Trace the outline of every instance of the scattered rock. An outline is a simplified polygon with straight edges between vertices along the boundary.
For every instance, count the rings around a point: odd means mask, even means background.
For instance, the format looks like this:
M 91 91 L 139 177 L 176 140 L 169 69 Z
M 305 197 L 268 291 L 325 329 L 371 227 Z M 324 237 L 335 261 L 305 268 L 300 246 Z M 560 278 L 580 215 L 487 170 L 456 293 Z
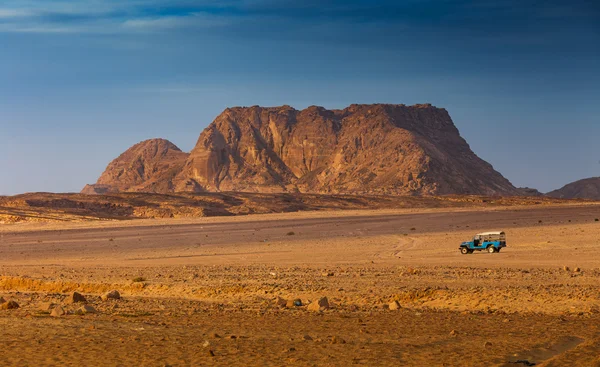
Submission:
M 77 292 L 73 292 L 68 298 L 65 302 L 69 304 L 74 303 L 87 303 L 87 301 L 85 297 L 81 294 Z
M 50 302 L 43 302 L 45 303 L 41 303 L 39 307 L 39 310 L 44 312 L 48 312 L 52 311 L 53 307 L 54 307 L 54 303 Z
M 570 271 L 570 268 L 568 266 L 564 266 L 563 269 L 565 271 Z
M 450 335 L 454 336 L 458 335 L 458 332 L 456 330 L 452 330 L 450 333 Z
M 578 267 L 575 267 L 574 270 L 574 272 L 578 272 L 577 273 L 581 271 L 582 270 Z
M 307 341 L 311 341 L 314 339 L 309 335 L 304 335 L 303 339 Z
M 15 301 L 11 301 L 13 300 L 6 302 L 5 302 L 0 305 L 0 309 L 3 310 L 19 309 L 19 304 Z
M 318 300 L 313 302 L 308 306 L 308 310 L 318 312 L 323 311 L 329 309 L 330 306 L 327 297 L 323 297 Z
M 116 290 L 112 290 L 102 295 L 101 298 L 104 301 L 111 300 L 117 300 L 121 298 L 121 297 L 120 293 Z
M 492 347 L 492 343 L 488 341 L 487 340 L 484 344 L 484 347 L 487 348 Z
M 321 276 L 326 277 L 333 277 L 335 275 L 334 272 L 325 272 L 321 274 L 323 275 Z
M 58 317 L 66 315 L 66 311 L 60 306 L 56 306 L 56 307 L 52 309 L 50 316 L 54 317 Z
M 335 336 L 333 337 L 332 338 L 330 344 L 346 344 L 346 341 L 343 339 L 336 336 Z
M 208 350 L 207 354 L 208 354 L 209 357 L 215 357 L 215 354 L 213 350 Z
M 92 314 L 97 312 L 95 308 L 90 305 L 83 305 L 83 306 L 76 310 L 74 314 L 79 315 Z
M 288 301 L 283 298 L 279 297 L 277 297 L 276 301 L 276 305 L 282 308 L 286 307 Z
M 388 305 L 389 310 L 397 310 L 401 308 L 401 307 L 398 301 L 395 300 L 391 302 Z
M 4 303 L 7 301 L 2 297 L 0 297 L 0 304 Z

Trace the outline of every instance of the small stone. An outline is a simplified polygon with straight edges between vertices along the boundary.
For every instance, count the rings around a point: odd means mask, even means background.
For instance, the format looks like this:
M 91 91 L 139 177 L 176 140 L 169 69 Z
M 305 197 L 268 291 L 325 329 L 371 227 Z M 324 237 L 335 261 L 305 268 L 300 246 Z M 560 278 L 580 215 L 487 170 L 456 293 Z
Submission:
M 574 270 L 574 272 L 578 272 L 577 273 L 581 271 L 582 270 L 578 267 L 575 267 Z
M 336 336 L 335 336 L 333 337 L 332 338 L 330 344 L 346 344 L 346 341 L 343 339 Z
M 454 336 L 458 335 L 458 332 L 456 330 L 452 330 L 450 333 L 450 335 Z
M 564 266 L 563 269 L 564 271 L 568 271 L 571 269 L 567 266 Z
M 488 341 L 486 341 L 484 345 L 485 349 L 486 348 L 492 347 L 492 343 Z
M 76 310 L 75 313 L 75 314 L 79 315 L 92 314 L 97 312 L 95 308 L 89 305 L 83 305 L 83 306 Z
M 317 312 L 323 311 L 329 309 L 330 306 L 327 297 L 323 297 L 318 300 L 313 302 L 308 306 L 308 310 L 312 311 Z
M 303 339 L 308 341 L 312 341 L 314 339 L 309 335 L 304 335 Z
M 0 304 L 4 303 L 7 301 L 2 297 L 0 297 Z
M 222 337 L 218 334 L 216 333 L 212 333 L 214 334 L 211 334 L 211 337 L 215 339 L 219 339 Z
M 389 310 L 397 310 L 401 308 L 401 307 L 398 301 L 395 300 L 391 302 L 388 305 Z
M 285 298 L 277 297 L 276 302 L 276 304 L 277 306 L 282 308 L 286 307 L 287 303 L 287 300 L 283 299 Z
M 321 276 L 326 277 L 333 277 L 335 275 L 334 272 L 325 272 L 321 274 L 323 275 Z
M 66 301 L 66 303 L 87 303 L 87 301 L 85 297 L 81 294 L 77 292 L 73 292 L 68 298 Z
M 121 297 L 120 293 L 116 290 L 112 290 L 102 295 L 101 298 L 104 301 L 111 300 L 119 300 Z
M 45 312 L 49 312 L 53 310 L 54 304 L 51 302 L 43 302 L 45 303 L 41 303 L 39 307 L 39 310 Z
M 0 309 L 3 310 L 19 309 L 19 305 L 17 302 L 10 300 L 12 301 L 5 302 L 0 305 Z
M 54 317 L 58 317 L 66 315 L 66 311 L 60 306 L 56 306 L 56 307 L 52 309 L 50 316 Z
M 213 350 L 208 350 L 208 353 L 207 353 L 209 357 L 215 357 L 215 354 Z

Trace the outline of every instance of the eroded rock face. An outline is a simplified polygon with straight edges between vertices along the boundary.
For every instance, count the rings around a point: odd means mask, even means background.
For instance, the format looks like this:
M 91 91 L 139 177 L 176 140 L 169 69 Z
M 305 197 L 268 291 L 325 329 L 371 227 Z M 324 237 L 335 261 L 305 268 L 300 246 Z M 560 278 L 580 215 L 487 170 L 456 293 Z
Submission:
M 594 177 L 592 178 L 583 179 L 566 185 L 560 189 L 547 193 L 548 196 L 556 198 L 567 199 L 585 199 L 600 200 L 600 177 Z
M 253 107 L 227 109 L 203 132 L 177 180 L 177 191 L 238 191 L 283 192 L 402 194 L 452 194 L 518 195 L 516 188 L 490 165 L 476 156 L 458 132 L 446 110 L 427 105 L 353 105 L 343 110 L 327 110 L 321 107 L 312 107 L 299 111 L 287 106 L 272 108 Z
M 175 145 L 165 139 L 152 139 L 136 144 L 110 163 L 95 185 L 87 185 L 81 192 L 85 194 L 103 194 L 115 192 L 142 192 L 165 193 L 174 191 L 173 179 L 180 173 L 188 154 L 183 152 Z
M 166 141 L 149 141 L 138 144 L 111 163 L 96 185 L 86 187 L 84 193 L 104 193 L 118 191 L 178 192 L 231 191 L 381 194 L 400 194 L 405 195 L 440 194 L 519 195 L 519 191 L 489 164 L 476 156 L 458 132 L 446 110 L 427 105 L 378 105 L 352 105 L 343 110 L 328 110 L 315 106 L 299 111 L 288 106 L 265 108 L 256 106 L 247 108 L 228 108 L 203 131 L 195 147 L 188 156 Z

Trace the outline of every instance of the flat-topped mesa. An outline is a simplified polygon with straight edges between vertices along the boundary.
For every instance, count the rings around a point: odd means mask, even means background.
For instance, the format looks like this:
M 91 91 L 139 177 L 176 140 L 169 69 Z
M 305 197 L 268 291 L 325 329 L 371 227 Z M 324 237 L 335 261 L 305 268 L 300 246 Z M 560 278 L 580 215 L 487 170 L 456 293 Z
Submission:
M 81 193 L 88 194 L 102 194 L 114 192 L 147 192 L 162 193 L 174 191 L 173 179 L 181 170 L 189 154 L 182 152 L 179 148 L 169 141 L 164 139 L 151 139 L 136 144 L 110 163 L 95 185 L 87 185 Z
M 382 104 L 352 105 L 342 110 L 328 110 L 322 107 L 312 106 L 300 111 L 287 106 L 262 108 L 258 106 L 228 108 L 204 130 L 175 182 L 177 191 L 230 191 L 344 193 L 401 194 L 455 194 L 518 195 L 519 191 L 490 165 L 475 155 L 454 125 L 447 111 L 427 104 L 411 106 Z

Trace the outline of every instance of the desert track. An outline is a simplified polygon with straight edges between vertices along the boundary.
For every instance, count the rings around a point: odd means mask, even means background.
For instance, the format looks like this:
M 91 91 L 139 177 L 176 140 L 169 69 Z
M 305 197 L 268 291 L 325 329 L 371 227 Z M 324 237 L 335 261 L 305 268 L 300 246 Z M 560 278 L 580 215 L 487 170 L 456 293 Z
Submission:
M 600 205 L 558 206 L 492 209 L 425 209 L 421 210 L 275 214 L 240 217 L 111 222 L 90 224 L 4 226 L 0 233 L 0 296 L 20 302 L 20 309 L 0 311 L 0 324 L 5 332 L 3 358 L 7 365 L 56 365 L 83 364 L 165 366 L 226 365 L 307 366 L 388 365 L 469 365 L 513 366 L 518 359 L 544 366 L 599 366 L 600 331 L 600 227 Z M 502 228 L 508 235 L 509 247 L 499 254 L 460 255 L 456 246 L 477 232 Z M 45 302 L 60 304 L 72 312 L 79 306 L 64 304 L 67 293 L 77 290 L 84 293 L 99 313 L 81 316 L 71 315 L 55 318 L 39 308 Z M 309 312 L 305 307 L 279 308 L 275 298 L 300 299 L 305 303 L 327 295 L 332 307 L 321 313 Z M 117 288 L 125 299 L 103 303 L 96 296 Z M 387 309 L 389 301 L 398 300 L 402 308 L 396 312 Z

